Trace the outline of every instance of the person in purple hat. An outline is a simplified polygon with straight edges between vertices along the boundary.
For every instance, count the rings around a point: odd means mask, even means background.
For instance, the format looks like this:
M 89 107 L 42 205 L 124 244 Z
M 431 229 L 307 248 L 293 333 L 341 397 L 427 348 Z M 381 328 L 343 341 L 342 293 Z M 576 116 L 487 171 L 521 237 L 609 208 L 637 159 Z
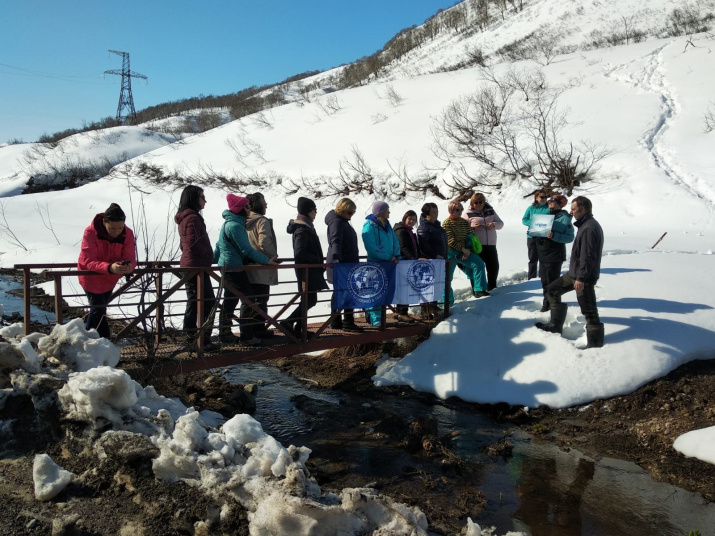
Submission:
M 229 209 L 223 211 L 222 216 L 225 221 L 221 228 L 214 252 L 213 261 L 220 266 L 226 267 L 225 276 L 225 281 L 245 296 L 251 296 L 253 292 L 246 272 L 240 268 L 249 260 L 257 264 L 265 265 L 269 264 L 276 265 L 275 258 L 270 258 L 254 249 L 250 244 L 246 230 L 246 220 L 249 214 L 249 198 L 234 195 L 229 193 L 226 197 Z M 233 315 L 239 301 L 239 297 L 227 290 L 220 313 L 220 331 L 219 340 L 226 344 L 234 344 L 238 341 L 231 331 Z M 259 345 L 262 340 L 255 336 L 254 331 L 258 324 L 255 319 L 256 312 L 244 303 L 241 309 L 239 324 L 241 329 L 240 342 L 247 345 Z

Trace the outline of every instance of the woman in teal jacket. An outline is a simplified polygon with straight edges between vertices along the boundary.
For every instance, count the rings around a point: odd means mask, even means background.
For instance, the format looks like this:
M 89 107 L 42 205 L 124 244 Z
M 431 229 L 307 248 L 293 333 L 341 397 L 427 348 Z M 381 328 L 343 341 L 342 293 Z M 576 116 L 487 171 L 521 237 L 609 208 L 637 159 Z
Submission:
M 228 268 L 244 266 L 247 260 L 260 265 L 275 264 L 275 259 L 271 259 L 254 249 L 250 244 L 246 230 L 246 222 L 249 200 L 245 197 L 240 197 L 233 194 L 227 194 L 228 209 L 221 214 L 224 219 L 215 248 L 213 258 L 214 263 L 227 268 L 224 276 L 226 282 L 245 296 L 251 296 L 253 292 L 245 270 L 232 271 Z M 220 333 L 219 338 L 222 343 L 234 344 L 238 342 L 231 329 L 233 315 L 238 303 L 239 298 L 227 289 L 220 313 Z M 260 343 L 260 339 L 254 336 L 254 331 L 258 324 L 254 319 L 257 314 L 249 307 L 244 302 L 241 308 L 239 324 L 241 329 L 240 343 L 250 345 L 256 345 Z
M 550 211 L 547 202 L 548 197 L 544 190 L 537 190 L 534 194 L 534 201 L 527 209 L 522 219 L 522 223 L 527 227 L 527 240 L 528 262 L 528 268 L 527 279 L 537 278 L 538 273 L 538 254 L 534 240 L 529 234 L 528 229 L 531 226 L 533 214 L 548 214 Z
M 372 206 L 371 214 L 367 216 L 362 231 L 362 238 L 367 254 L 367 261 L 384 262 L 392 261 L 397 264 L 401 258 L 401 250 L 398 238 L 388 220 L 390 213 L 388 203 L 381 201 L 375 201 Z M 380 308 L 367 308 L 366 313 L 366 319 L 372 325 L 379 325 L 381 321 L 381 313 Z
M 390 261 L 397 262 L 401 257 L 401 250 L 398 238 L 388 220 L 390 213 L 388 204 L 382 201 L 377 201 L 373 204 L 371 214 L 367 216 L 362 231 L 363 242 L 367 253 L 367 261 Z

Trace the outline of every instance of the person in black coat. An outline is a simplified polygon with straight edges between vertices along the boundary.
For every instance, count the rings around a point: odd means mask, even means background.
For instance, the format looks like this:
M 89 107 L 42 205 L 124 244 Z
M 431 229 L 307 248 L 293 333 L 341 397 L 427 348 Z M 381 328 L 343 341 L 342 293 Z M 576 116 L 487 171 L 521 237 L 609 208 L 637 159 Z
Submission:
M 329 265 L 327 269 L 328 282 L 333 283 L 333 268 L 330 264 L 344 262 L 359 262 L 359 252 L 357 234 L 349 222 L 356 211 L 356 204 L 348 198 L 341 198 L 334 209 L 330 211 L 325 217 L 328 233 L 328 250 L 326 260 Z M 352 332 L 363 332 L 363 328 L 354 323 L 354 309 L 344 309 L 342 319 L 339 311 L 332 307 L 333 313 L 338 313 L 331 323 L 331 328 Z M 331 299 L 331 305 L 334 304 L 334 295 Z
M 560 300 L 563 294 L 575 290 L 581 311 L 586 320 L 587 348 L 602 347 L 604 342 L 604 326 L 600 319 L 596 301 L 595 286 L 600 276 L 600 267 L 604 241 L 603 230 L 592 214 L 592 203 L 588 198 L 580 196 L 573 199 L 571 205 L 571 213 L 575 220 L 574 224 L 578 230 L 573 243 L 568 273 L 553 281 L 547 288 L 547 295 L 550 305 L 551 318 L 548 323 L 537 322 L 538 329 L 561 334 L 568 307 Z
M 324 264 L 324 258 L 321 244 L 313 224 L 317 214 L 317 207 L 311 199 L 300 197 L 298 201 L 298 216 L 289 222 L 287 232 L 292 235 L 295 264 Z M 318 304 L 317 292 L 329 288 L 324 278 L 324 268 L 308 268 L 308 280 L 304 281 L 305 269 L 296 267 L 296 273 L 299 293 L 301 291 L 301 301 L 297 308 L 284 320 L 280 322 L 283 327 L 295 335 L 300 336 L 302 332 L 303 320 L 303 304 L 306 303 L 306 311 Z
M 417 238 L 413 230 L 414 227 L 417 222 L 417 214 L 412 210 L 408 210 L 403 216 L 402 220 L 394 225 L 393 228 L 399 241 L 402 260 L 415 260 L 420 258 L 419 249 Z M 408 305 L 404 304 L 396 304 L 397 316 L 397 320 L 413 324 L 414 320 L 409 314 Z
M 429 202 L 424 204 L 421 210 L 420 223 L 417 229 L 418 248 L 421 253 L 422 257 L 429 259 L 445 259 L 447 256 L 448 245 L 446 232 L 438 219 L 438 206 L 434 203 Z M 442 311 L 437 305 L 437 301 L 421 305 L 421 317 L 425 319 L 438 319 Z

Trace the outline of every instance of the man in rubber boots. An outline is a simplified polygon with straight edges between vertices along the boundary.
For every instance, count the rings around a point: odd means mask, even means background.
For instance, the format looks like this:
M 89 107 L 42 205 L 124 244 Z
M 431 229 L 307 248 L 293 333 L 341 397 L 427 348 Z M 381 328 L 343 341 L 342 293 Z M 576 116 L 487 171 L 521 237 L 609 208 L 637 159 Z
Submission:
M 545 331 L 561 334 L 565 320 L 568 306 L 561 302 L 561 296 L 575 289 L 581 311 L 586 319 L 587 348 L 602 347 L 604 342 L 604 327 L 599 318 L 595 292 L 595 285 L 600 275 L 600 266 L 604 240 L 602 228 L 594 218 L 592 212 L 592 203 L 588 198 L 580 196 L 572 199 L 571 210 L 577 232 L 572 248 L 568 273 L 560 277 L 547 286 L 546 295 L 550 305 L 550 319 L 548 323 L 538 322 L 535 326 Z

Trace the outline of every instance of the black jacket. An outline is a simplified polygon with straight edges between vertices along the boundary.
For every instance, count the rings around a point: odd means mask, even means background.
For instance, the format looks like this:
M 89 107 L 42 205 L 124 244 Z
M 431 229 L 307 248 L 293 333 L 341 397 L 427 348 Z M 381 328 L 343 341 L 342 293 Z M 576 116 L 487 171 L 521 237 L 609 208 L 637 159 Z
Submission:
M 446 232 L 441 225 L 439 221 L 432 223 L 425 219 L 424 216 L 420 216 L 420 222 L 417 231 L 419 249 L 424 257 L 430 259 L 434 259 L 439 256 L 446 258 L 448 249 Z
M 323 264 L 324 260 L 321 243 L 319 238 L 314 228 L 306 223 L 299 220 L 291 220 L 287 227 L 287 232 L 292 235 L 295 264 Z M 308 290 L 315 291 L 329 288 L 323 276 L 324 268 L 310 268 L 308 271 Z M 304 268 L 296 268 L 296 274 L 300 288 L 304 279 Z
M 587 213 L 574 223 L 578 230 L 572 246 L 569 270 L 569 275 L 576 280 L 589 284 L 595 284 L 598 280 L 600 276 L 600 266 L 604 241 L 603 231 L 600 225 L 594 218 L 592 213 Z
M 326 263 L 332 263 L 336 261 L 343 262 L 359 262 L 359 252 L 358 241 L 356 232 L 347 219 L 339 215 L 332 209 L 325 217 L 325 222 L 327 226 L 328 242 L 329 245 L 326 258 Z M 328 266 L 327 273 L 328 281 L 332 282 L 332 268 Z
M 420 257 L 419 248 L 417 242 L 417 238 L 413 231 L 402 222 L 398 222 L 393 227 L 394 230 L 399 242 L 402 260 L 415 260 Z

